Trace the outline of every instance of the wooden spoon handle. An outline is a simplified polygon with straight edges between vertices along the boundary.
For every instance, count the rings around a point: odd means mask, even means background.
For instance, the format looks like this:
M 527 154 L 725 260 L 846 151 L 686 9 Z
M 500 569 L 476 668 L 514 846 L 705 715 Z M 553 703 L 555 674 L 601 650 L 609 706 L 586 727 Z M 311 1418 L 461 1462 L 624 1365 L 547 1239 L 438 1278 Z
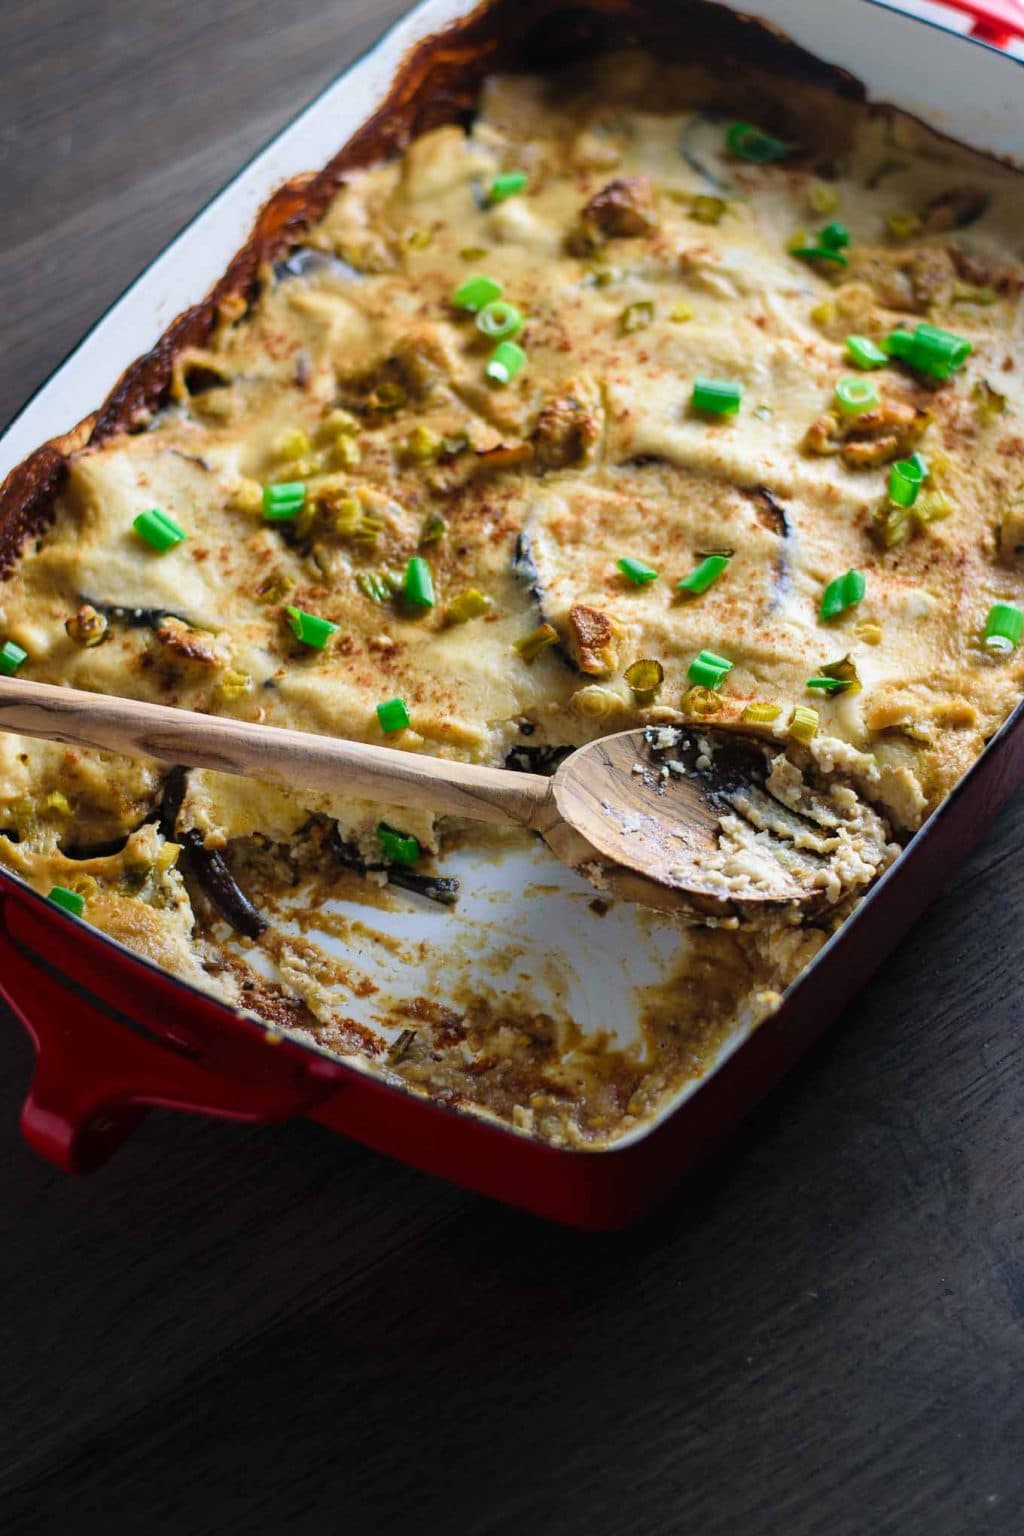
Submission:
M 347 794 L 352 798 L 501 824 L 531 826 L 549 799 L 550 781 L 538 775 L 481 766 L 314 734 L 266 726 L 105 695 L 15 679 L 0 679 L 0 730 L 233 774 L 287 787 Z

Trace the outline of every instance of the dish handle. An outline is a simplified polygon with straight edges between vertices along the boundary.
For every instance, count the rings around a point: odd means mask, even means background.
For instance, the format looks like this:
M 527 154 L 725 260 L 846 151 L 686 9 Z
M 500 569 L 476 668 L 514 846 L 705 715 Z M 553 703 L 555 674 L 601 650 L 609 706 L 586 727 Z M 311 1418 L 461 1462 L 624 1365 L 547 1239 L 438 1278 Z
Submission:
M 281 1120 L 310 1110 L 340 1086 L 316 1073 L 288 1069 L 287 1051 L 271 1051 L 259 1041 L 236 1057 L 237 1072 L 217 1072 L 204 1065 L 201 1051 L 183 1038 L 160 1037 L 113 1013 L 83 989 L 21 950 L 0 927 L 0 990 L 33 1041 L 36 1052 L 34 1073 L 21 1115 L 21 1131 L 31 1148 L 65 1171 L 84 1175 L 97 1169 L 107 1161 L 154 1106 L 250 1122 Z
M 995 47 L 1008 48 L 1017 37 L 1024 37 L 1024 8 L 1019 0 L 939 0 L 940 4 L 965 13 L 971 17 L 970 35 Z

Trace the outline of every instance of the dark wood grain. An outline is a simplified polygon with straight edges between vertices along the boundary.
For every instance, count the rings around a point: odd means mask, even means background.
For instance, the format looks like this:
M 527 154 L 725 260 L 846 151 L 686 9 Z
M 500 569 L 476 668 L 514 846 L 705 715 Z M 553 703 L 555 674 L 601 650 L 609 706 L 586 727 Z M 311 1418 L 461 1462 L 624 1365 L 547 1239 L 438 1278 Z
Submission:
M 23 1149 L 15 1128 L 31 1052 L 12 1020 L 0 1019 L 0 1363 L 0 1527 L 11 1533 L 274 1533 L 602 1536 L 963 1536 L 1024 1528 L 1024 959 L 1024 797 L 1019 799 L 823 1046 L 757 1116 L 732 1151 L 637 1234 L 597 1240 L 551 1230 L 387 1162 L 305 1123 L 258 1131 L 154 1114 L 107 1170 L 83 1183 L 58 1175 Z M 164 0 L 7 0 L 0 13 L 0 186 L 3 210 L 0 416 L 7 417 L 103 307 L 217 186 L 395 12 L 366 0 L 223 0 L 215 7 Z

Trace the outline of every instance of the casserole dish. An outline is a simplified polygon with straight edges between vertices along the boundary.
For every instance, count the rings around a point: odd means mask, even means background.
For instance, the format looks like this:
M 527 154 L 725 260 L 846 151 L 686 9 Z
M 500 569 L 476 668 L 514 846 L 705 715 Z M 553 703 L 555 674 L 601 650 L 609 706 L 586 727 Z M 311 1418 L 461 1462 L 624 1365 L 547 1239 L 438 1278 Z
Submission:
M 783 1008 L 691 1095 L 645 1132 L 602 1153 L 565 1153 L 400 1094 L 388 1083 L 377 1082 L 194 994 L 183 1019 L 181 984 L 151 972 L 89 931 L 81 949 L 61 953 L 83 1008 L 80 1043 L 74 1050 L 74 1103 L 61 1101 L 66 1088 L 57 1051 L 75 1037 L 51 989 L 52 972 L 26 986 L 26 969 L 54 940 L 53 916 L 19 887 L 5 880 L 6 987 L 40 1046 L 39 1068 L 25 1116 L 29 1137 L 78 1167 L 98 1158 L 124 1129 L 141 1103 L 173 1103 L 248 1116 L 306 1111 L 422 1164 L 567 1219 L 595 1225 L 619 1222 L 664 1187 L 724 1123 L 726 1106 L 742 1109 L 754 1082 L 766 1083 L 824 1020 L 823 997 L 837 1005 L 840 973 L 852 988 L 859 942 L 893 929 L 890 902 L 908 919 L 915 900 L 906 871 L 927 869 L 926 847 L 946 861 L 958 833 L 950 816 L 958 802 L 993 808 L 1013 778 L 1006 730 L 986 755 L 988 778 L 975 769 L 931 821 L 927 833 L 793 990 Z M 474 20 L 435 49 L 426 123 L 452 115 L 454 82 L 463 90 L 472 47 L 485 65 L 501 58 L 502 14 L 496 10 Z M 203 333 L 203 308 L 186 315 L 154 353 L 122 380 L 104 411 L 99 430 L 111 430 L 132 403 L 158 394 L 176 346 Z M 64 444 L 41 451 L 7 483 L 6 510 L 9 531 L 46 515 L 45 498 L 60 470 Z M 324 185 L 320 179 L 281 193 L 260 220 L 256 238 L 235 264 L 229 282 L 241 284 Z M 549 48 L 576 46 L 585 26 L 603 25 L 616 42 L 625 23 L 657 36 L 658 11 L 644 6 L 635 17 L 621 7 L 595 8 L 592 15 L 538 13 Z M 378 153 L 401 128 L 400 104 L 419 103 L 411 84 L 425 60 L 411 60 L 376 131 L 357 136 L 354 152 Z M 953 106 L 970 119 L 970 104 L 946 101 L 942 126 L 990 147 L 1009 148 L 976 118 L 965 129 Z M 292 146 L 296 159 L 267 168 L 263 191 L 293 169 L 323 158 L 307 141 Z M 747 29 L 724 12 L 699 10 L 688 21 L 727 38 Z M 167 282 L 180 281 L 183 254 L 171 251 Z M 760 45 L 784 62 L 787 45 L 769 36 Z M 927 104 L 910 96 L 904 70 L 900 103 L 924 111 Z M 147 1029 L 124 1039 L 126 1022 L 145 1016 Z M 431 8 L 415 20 L 432 27 L 445 17 Z M 999 94 L 993 81 L 986 92 L 989 108 Z M 212 1074 L 224 1071 L 230 1080 L 215 1084 Z M 198 292 L 216 269 L 192 284 Z M 179 293 L 169 300 L 173 311 L 185 296 Z

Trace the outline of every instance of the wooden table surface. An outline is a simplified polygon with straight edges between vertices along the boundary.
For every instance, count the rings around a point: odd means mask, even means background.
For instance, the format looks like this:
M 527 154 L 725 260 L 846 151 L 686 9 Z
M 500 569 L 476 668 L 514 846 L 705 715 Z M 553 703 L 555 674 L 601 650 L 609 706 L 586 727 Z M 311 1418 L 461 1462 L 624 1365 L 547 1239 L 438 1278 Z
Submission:
M 722 1159 L 637 1233 L 598 1240 L 553 1229 L 426 1178 L 307 1124 L 252 1130 L 155 1113 L 103 1173 L 81 1182 L 57 1174 L 22 1147 L 15 1125 L 32 1058 L 18 1027 L 0 1017 L 0 1530 L 12 1533 L 274 1533 L 602 1536 L 959 1536 L 1024 1530 L 1024 1011 L 1021 1004 L 1024 801 L 1020 796 L 871 986 Z M 259 145 L 376 35 L 401 5 L 365 0 L 223 0 L 215 7 L 169 0 L 6 0 L 0 15 L 1 419 L 5 420 L 136 272 Z

